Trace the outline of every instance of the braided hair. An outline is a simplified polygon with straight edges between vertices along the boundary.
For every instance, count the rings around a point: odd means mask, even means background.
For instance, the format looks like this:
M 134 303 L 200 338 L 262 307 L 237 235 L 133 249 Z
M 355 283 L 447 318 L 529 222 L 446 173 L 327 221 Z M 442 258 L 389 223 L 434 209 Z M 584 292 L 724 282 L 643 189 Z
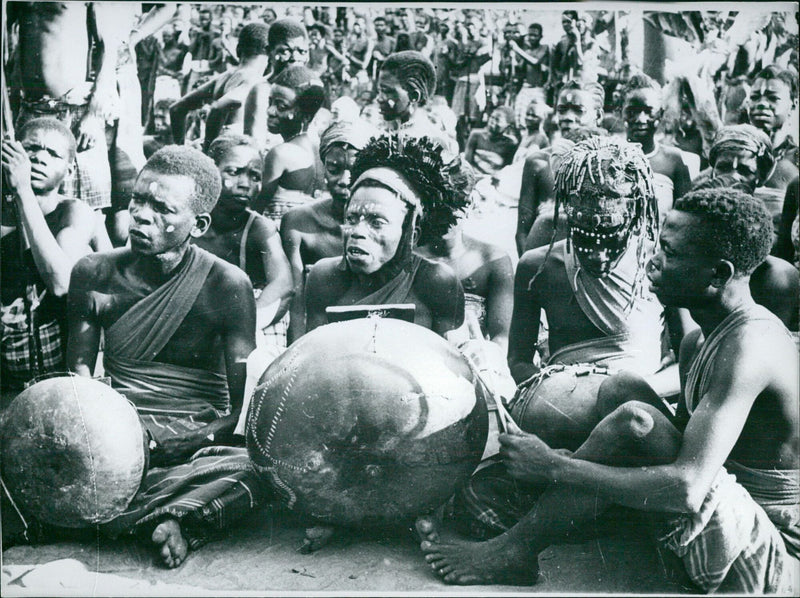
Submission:
M 398 134 L 388 134 L 374 138 L 357 154 L 350 176 L 354 182 L 367 170 L 377 167 L 386 167 L 401 173 L 407 180 L 419 198 L 422 206 L 419 243 L 423 245 L 432 240 L 440 238 L 457 222 L 459 212 L 465 210 L 469 203 L 469 194 L 462 188 L 467 182 L 463 184 L 457 175 L 461 167 L 453 162 L 445 163 L 442 157 L 443 148 L 440 144 L 428 137 L 409 137 Z
M 613 224 L 620 224 L 630 217 L 630 231 L 637 239 L 637 270 L 634 279 L 634 289 L 628 309 L 632 307 L 634 297 L 642 292 L 645 269 L 645 250 L 656 243 L 659 231 L 659 219 L 658 206 L 653 187 L 653 175 L 649 162 L 638 146 L 612 137 L 591 137 L 576 144 L 563 160 L 555 173 L 554 190 L 555 200 L 553 233 L 545 259 L 530 282 L 528 288 L 542 271 L 556 240 L 560 208 L 563 204 L 569 219 L 575 204 L 593 202 L 594 206 L 591 217 L 594 226 L 599 226 L 604 220 Z M 569 227 L 567 239 L 568 246 L 572 243 L 573 227 Z

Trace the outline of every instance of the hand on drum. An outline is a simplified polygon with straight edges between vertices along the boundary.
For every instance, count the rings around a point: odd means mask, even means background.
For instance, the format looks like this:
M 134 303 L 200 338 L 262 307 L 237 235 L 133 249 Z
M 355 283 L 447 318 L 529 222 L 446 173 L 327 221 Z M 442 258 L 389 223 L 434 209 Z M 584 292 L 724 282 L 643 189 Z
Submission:
M 499 453 L 502 458 L 508 472 L 514 479 L 524 482 L 534 484 L 549 483 L 553 481 L 553 475 L 558 458 L 564 452 L 552 449 L 536 435 L 523 432 L 517 428 L 516 432 L 499 435 L 500 449 Z

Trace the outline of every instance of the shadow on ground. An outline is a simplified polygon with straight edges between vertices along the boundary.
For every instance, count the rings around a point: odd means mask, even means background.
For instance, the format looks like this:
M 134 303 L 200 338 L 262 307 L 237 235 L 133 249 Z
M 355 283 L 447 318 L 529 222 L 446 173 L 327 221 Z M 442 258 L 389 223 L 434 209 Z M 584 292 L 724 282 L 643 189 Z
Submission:
M 304 536 L 303 520 L 280 508 L 266 507 L 222 537 L 191 554 L 180 568 L 170 571 L 157 565 L 151 548 L 130 538 L 113 541 L 90 534 L 51 544 L 11 547 L 3 552 L 2 596 L 31 595 L 217 595 L 221 592 L 390 592 L 420 592 L 426 595 L 461 590 L 442 585 L 423 560 L 409 530 L 370 532 L 341 530 L 322 551 L 306 556 L 298 551 Z M 540 555 L 541 580 L 531 587 L 492 586 L 479 589 L 491 592 L 676 594 L 692 592 L 673 556 L 657 550 L 639 525 L 615 525 L 615 535 L 571 545 L 552 547 Z M 478 588 L 463 588 L 473 595 Z

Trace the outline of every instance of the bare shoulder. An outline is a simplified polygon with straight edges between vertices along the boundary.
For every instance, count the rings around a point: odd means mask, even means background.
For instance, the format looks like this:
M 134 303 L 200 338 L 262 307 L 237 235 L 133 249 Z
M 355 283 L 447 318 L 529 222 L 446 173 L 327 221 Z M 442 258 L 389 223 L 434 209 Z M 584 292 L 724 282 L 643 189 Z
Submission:
M 517 275 L 523 274 L 532 276 L 537 273 L 544 263 L 542 275 L 550 276 L 557 271 L 563 271 L 563 267 L 565 255 L 566 240 L 561 240 L 554 244 L 551 251 L 548 246 L 543 246 L 532 249 L 525 252 L 520 259 L 517 268 Z
M 505 250 L 496 244 L 484 241 L 465 235 L 465 243 L 469 249 L 474 250 L 479 252 L 482 258 L 485 263 L 493 262 L 507 258 L 510 262 L 510 258 Z
M 248 291 L 252 297 L 252 285 L 246 273 L 236 266 L 225 261 L 217 257 L 212 254 L 213 263 L 206 281 L 205 288 L 210 291 L 213 295 L 225 301 L 226 306 L 235 302 L 230 299 L 234 296 L 238 296 L 240 292 Z
M 277 233 L 277 227 L 273 221 L 260 214 L 254 213 L 255 217 L 251 226 L 250 234 L 248 236 L 248 246 L 261 247 L 265 245 L 267 240 Z
M 751 277 L 751 281 L 756 282 L 761 286 L 762 294 L 782 294 L 791 293 L 796 296 L 800 290 L 800 274 L 796 268 L 790 263 L 780 258 L 773 256 L 768 256 L 766 260 L 756 269 Z
M 73 267 L 70 282 L 70 287 L 79 286 L 85 290 L 102 289 L 111 281 L 123 272 L 132 259 L 132 254 L 128 248 L 119 248 L 106 252 L 90 253 L 80 258 Z
M 327 199 L 323 199 L 293 207 L 284 214 L 281 220 L 281 231 L 289 229 L 293 229 L 303 230 L 317 221 L 320 212 L 323 211 L 328 201 Z
M 93 222 L 94 215 L 94 211 L 88 204 L 83 201 L 72 199 L 64 199 L 58 203 L 58 209 L 60 212 L 60 217 L 61 221 L 64 226 L 75 226 L 82 225 Z
M 308 273 L 307 284 L 317 283 L 324 284 L 342 278 L 339 268 L 342 258 L 340 257 L 331 257 L 329 258 L 322 258 L 312 265 Z
M 415 291 L 422 296 L 427 297 L 434 297 L 441 296 L 442 293 L 451 291 L 460 284 L 457 274 L 450 266 L 442 262 L 430 260 L 420 256 L 420 262 L 414 284 Z

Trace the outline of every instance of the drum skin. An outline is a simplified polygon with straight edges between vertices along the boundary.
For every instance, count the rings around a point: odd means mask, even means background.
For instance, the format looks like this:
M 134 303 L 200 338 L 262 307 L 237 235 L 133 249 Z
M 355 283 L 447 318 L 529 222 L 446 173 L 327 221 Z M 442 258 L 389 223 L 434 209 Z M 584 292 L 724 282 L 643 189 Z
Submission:
M 551 448 L 564 448 L 574 451 L 585 441 L 599 421 L 599 415 L 596 408 L 598 387 L 610 376 L 608 369 L 604 367 L 580 364 L 547 366 L 527 384 L 520 387 L 511 405 L 510 414 L 523 431 L 534 433 L 544 440 Z
M 458 484 L 469 477 L 480 460 L 489 430 L 485 401 L 466 360 L 442 338 L 425 328 L 396 319 L 371 317 L 321 326 L 302 337 L 266 370 L 254 392 L 247 419 L 247 447 L 256 469 L 269 480 L 290 508 L 329 524 L 357 527 L 394 525 L 435 509 L 451 496 Z
M 60 527 L 79 528 L 107 522 L 122 513 L 136 494 L 147 467 L 146 436 L 135 409 L 123 396 L 106 384 L 87 378 L 75 376 L 64 376 L 43 380 L 22 391 L 12 402 L 3 416 L 2 435 L 2 469 L 3 479 L 16 503 L 24 512 L 46 523 Z

